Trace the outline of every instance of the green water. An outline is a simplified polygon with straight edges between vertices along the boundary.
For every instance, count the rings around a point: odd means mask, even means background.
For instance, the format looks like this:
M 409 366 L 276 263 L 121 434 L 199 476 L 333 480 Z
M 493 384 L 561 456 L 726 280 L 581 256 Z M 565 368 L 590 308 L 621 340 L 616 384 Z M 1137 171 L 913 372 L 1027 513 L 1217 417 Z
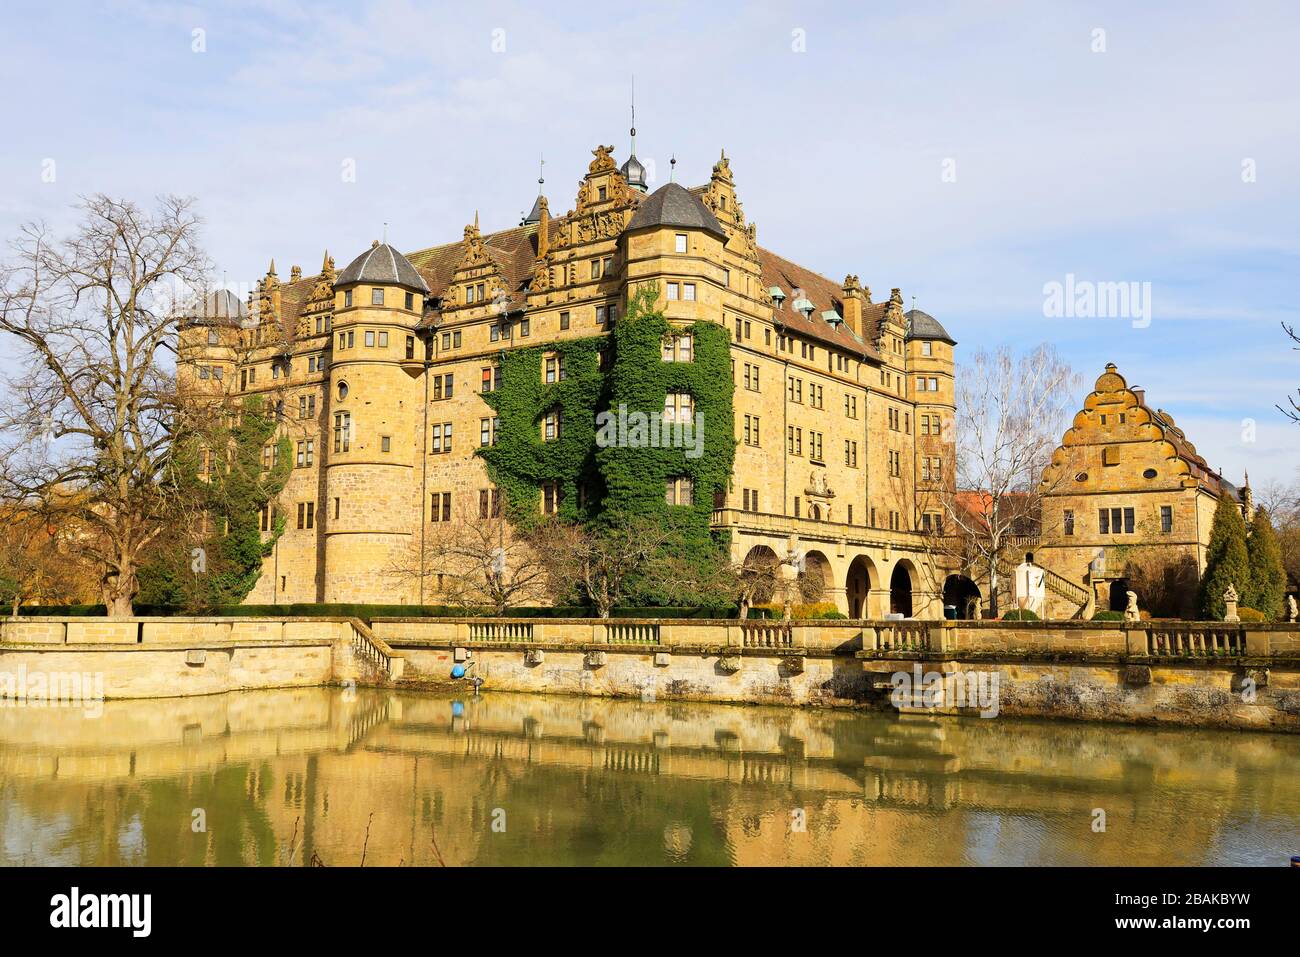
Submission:
M 0 706 L 0 864 L 301 865 L 315 860 L 330 865 L 590 864 L 601 865 L 695 864 L 967 865 L 972 864 L 1283 865 L 1300 850 L 1300 738 L 1295 736 L 853 713 L 499 694 L 459 700 L 423 695 L 302 688 L 161 701 L 107 702 L 98 717 L 73 709 Z

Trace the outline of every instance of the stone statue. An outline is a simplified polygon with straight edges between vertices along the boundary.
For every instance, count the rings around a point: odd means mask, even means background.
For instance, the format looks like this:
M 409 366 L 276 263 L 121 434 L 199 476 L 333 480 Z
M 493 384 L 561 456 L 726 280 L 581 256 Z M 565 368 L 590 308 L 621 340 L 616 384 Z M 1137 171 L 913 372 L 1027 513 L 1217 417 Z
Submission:
M 1140 621 L 1140 615 L 1136 593 L 1130 590 L 1126 592 L 1127 598 L 1127 603 L 1124 614 L 1125 620 L 1135 622 Z
M 1238 613 L 1238 594 L 1233 584 L 1230 582 L 1223 595 L 1225 606 L 1225 611 L 1224 620 L 1227 621 L 1235 622 L 1240 620 Z
M 1296 622 L 1298 617 L 1297 604 L 1295 597 L 1292 595 L 1287 595 L 1287 620 L 1290 622 Z

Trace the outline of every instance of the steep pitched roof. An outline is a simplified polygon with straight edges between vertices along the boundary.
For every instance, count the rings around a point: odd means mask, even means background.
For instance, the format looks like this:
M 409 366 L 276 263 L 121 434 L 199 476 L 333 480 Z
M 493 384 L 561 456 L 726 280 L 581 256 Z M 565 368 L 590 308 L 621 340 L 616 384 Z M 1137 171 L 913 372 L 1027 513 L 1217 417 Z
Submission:
M 773 311 L 773 318 L 797 333 L 850 352 L 874 359 L 880 358 L 875 345 L 888 303 L 863 303 L 863 327 L 861 339 L 843 323 L 833 326 L 820 318 L 822 313 L 833 311 L 843 316 L 842 289 L 839 283 L 796 264 L 763 247 L 758 247 L 762 283 L 764 287 L 781 287 L 788 295 L 782 309 Z M 793 289 L 800 289 L 813 306 L 812 318 L 807 319 L 793 307 Z

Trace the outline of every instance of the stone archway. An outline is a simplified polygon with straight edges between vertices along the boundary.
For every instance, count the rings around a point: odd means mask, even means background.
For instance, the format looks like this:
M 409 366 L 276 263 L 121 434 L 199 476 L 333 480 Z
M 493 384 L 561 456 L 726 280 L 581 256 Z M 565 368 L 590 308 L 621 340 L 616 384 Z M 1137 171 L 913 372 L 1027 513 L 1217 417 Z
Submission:
M 979 588 L 973 580 L 964 575 L 953 574 L 948 576 L 945 580 L 943 588 L 943 604 L 953 606 L 956 610 L 956 619 L 971 619 L 975 617 L 974 606 L 980 602 L 982 597 Z
M 878 573 L 872 560 L 864 555 L 859 555 L 851 562 L 847 572 L 845 586 L 849 618 L 862 619 L 872 617 L 869 598 L 872 589 L 878 586 Z
M 912 570 L 909 562 L 899 561 L 895 565 L 891 574 L 890 585 L 890 613 L 901 614 L 905 619 L 913 616 L 913 600 L 914 582 Z
M 780 559 L 774 550 L 766 545 L 760 544 L 752 547 L 746 555 L 742 564 L 742 576 L 750 580 L 749 596 L 751 605 L 761 605 L 781 600 L 778 593 L 781 580 L 781 570 Z
M 826 592 L 833 586 L 830 561 L 822 551 L 812 550 L 804 554 L 803 568 L 798 575 L 798 590 L 797 601 L 811 604 L 828 600 Z

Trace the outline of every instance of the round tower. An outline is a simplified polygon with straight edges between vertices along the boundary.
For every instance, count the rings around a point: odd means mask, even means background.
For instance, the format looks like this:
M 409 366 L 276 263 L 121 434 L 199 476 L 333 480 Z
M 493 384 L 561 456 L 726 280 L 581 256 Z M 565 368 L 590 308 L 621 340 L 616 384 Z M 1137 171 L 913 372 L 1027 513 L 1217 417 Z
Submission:
M 917 447 L 918 501 L 933 523 L 936 515 L 942 515 L 942 500 L 950 499 L 955 487 L 955 410 L 954 350 L 956 343 L 934 316 L 915 308 L 906 313 L 905 353 L 909 395 L 915 400 Z M 923 514 L 923 528 L 927 518 Z
M 323 514 L 325 602 L 403 602 L 413 599 L 417 583 L 401 571 L 413 563 L 412 543 L 421 517 L 418 482 L 420 393 L 418 383 L 402 367 L 423 354 L 423 346 L 415 334 L 429 286 L 402 253 L 379 241 L 340 272 L 334 284 L 335 301 L 329 385 L 325 403 L 325 462 Z

